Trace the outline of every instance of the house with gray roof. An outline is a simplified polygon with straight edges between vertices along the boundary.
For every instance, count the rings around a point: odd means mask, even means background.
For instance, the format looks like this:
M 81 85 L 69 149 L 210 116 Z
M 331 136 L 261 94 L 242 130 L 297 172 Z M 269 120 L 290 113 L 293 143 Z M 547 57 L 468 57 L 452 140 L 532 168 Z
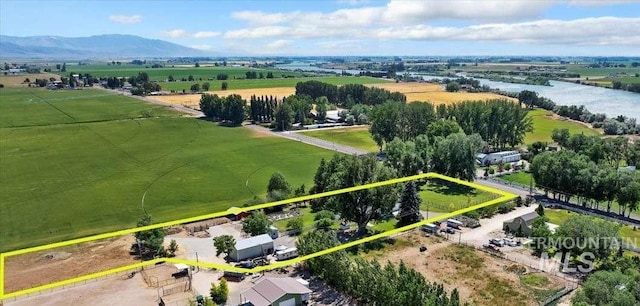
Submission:
M 257 257 L 265 256 L 270 254 L 274 252 L 274 241 L 268 233 L 236 241 L 236 243 L 233 249 L 229 255 L 229 257 L 235 261 L 240 261 Z
M 533 222 L 538 215 L 536 211 L 523 215 L 503 223 L 503 229 L 508 232 L 513 233 L 517 233 L 520 231 L 524 236 L 528 236 L 531 234 Z
M 309 295 L 312 291 L 301 282 L 292 278 L 286 277 L 284 278 L 265 278 L 258 282 L 251 288 L 241 293 L 241 306 L 294 306 L 307 305 Z

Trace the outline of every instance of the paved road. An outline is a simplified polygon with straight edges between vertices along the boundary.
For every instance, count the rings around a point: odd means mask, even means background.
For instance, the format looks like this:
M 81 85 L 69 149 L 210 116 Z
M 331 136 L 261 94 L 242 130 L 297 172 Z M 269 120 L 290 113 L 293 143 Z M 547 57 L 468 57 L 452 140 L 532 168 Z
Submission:
M 286 138 L 292 140 L 299 141 L 307 144 L 312 145 L 334 151 L 352 155 L 362 155 L 370 153 L 370 152 L 360 149 L 316 138 L 307 136 L 302 133 L 292 132 L 288 131 L 282 132 L 274 132 L 267 128 L 261 126 L 259 125 L 249 124 L 244 126 L 244 127 L 255 130 L 262 133 L 267 133 L 271 134 L 275 136 Z

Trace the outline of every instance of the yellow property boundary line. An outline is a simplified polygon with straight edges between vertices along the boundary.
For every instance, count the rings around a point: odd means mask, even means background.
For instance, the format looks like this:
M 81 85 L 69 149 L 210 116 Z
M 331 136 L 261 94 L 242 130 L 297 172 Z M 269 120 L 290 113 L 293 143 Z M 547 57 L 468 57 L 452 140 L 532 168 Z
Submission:
M 292 265 L 312 258 L 324 255 L 378 239 L 413 229 L 425 224 L 448 218 L 488 206 L 515 199 L 517 195 L 485 186 L 430 172 L 422 174 L 373 183 L 337 190 L 278 201 L 188 218 L 106 233 L 44 245 L 7 252 L 0 254 L 0 300 L 15 297 L 92 279 L 155 264 L 162 261 L 170 263 L 181 263 L 193 266 L 239 272 L 254 273 Z M 345 193 L 415 180 L 424 178 L 436 178 L 467 186 L 484 191 L 500 195 L 501 197 L 475 205 L 431 218 L 412 224 L 367 237 L 318 252 L 300 257 L 250 269 L 234 267 L 230 265 L 198 262 L 186 259 L 170 258 L 159 258 L 152 260 L 120 267 L 18 291 L 4 294 L 4 269 L 5 259 L 8 257 L 81 243 L 125 235 L 143 231 L 224 216 L 234 213 L 244 212 L 315 199 Z

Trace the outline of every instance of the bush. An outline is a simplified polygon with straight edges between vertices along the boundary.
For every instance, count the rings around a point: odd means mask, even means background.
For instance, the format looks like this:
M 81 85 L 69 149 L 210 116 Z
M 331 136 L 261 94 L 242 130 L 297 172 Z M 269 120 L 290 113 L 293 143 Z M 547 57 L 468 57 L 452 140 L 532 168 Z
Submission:
M 512 202 L 506 202 L 498 205 L 497 211 L 502 214 L 504 214 L 514 210 L 516 205 Z
M 506 163 L 508 164 L 505 164 L 504 168 L 506 171 L 510 171 L 512 168 L 512 167 L 511 163 Z
M 329 230 L 333 224 L 333 220 L 331 219 L 324 218 L 317 221 L 316 221 L 315 225 L 316 229 L 321 230 Z
M 290 219 L 287 223 L 287 229 L 290 230 L 297 232 L 299 232 L 302 230 L 303 226 L 303 222 L 302 218 L 297 217 L 299 218 L 294 218 Z
M 497 211 L 497 207 L 495 205 L 493 206 L 489 206 L 478 209 L 477 211 L 483 219 L 484 218 L 490 218 L 495 215 Z
M 317 212 L 314 217 L 314 221 L 317 221 L 323 219 L 327 219 L 334 220 L 335 216 L 336 215 L 332 212 L 327 210 L 322 210 L 318 212 Z
M 478 213 L 478 211 L 473 210 L 475 211 L 471 211 L 464 214 L 466 216 L 473 219 L 478 220 L 481 218 L 480 213 Z
M 355 119 L 353 115 L 348 115 L 345 120 L 345 121 L 347 124 L 348 125 L 354 125 L 355 123 Z
M 496 174 L 495 173 L 495 169 L 493 168 L 489 168 L 489 171 L 488 171 L 490 175 Z

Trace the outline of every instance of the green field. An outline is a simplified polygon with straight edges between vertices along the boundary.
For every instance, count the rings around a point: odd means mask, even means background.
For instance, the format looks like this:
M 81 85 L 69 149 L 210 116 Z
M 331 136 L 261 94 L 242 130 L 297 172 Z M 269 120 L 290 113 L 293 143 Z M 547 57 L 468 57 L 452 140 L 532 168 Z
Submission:
M 531 175 L 532 177 L 532 173 L 521 171 L 517 172 L 504 175 L 497 177 L 499 179 L 519 184 L 525 186 L 529 186 L 531 182 L 534 182 L 533 183 L 535 187 L 535 181 L 532 181 Z
M 568 68 L 568 72 L 573 73 L 578 73 L 581 77 L 598 76 L 609 76 L 610 74 L 621 73 L 625 73 L 632 76 L 636 73 L 640 73 L 640 68 L 636 67 L 636 68 L 604 68 L 586 68 L 583 66 L 574 66 Z
M 178 67 L 172 68 L 169 64 L 162 68 L 145 68 L 152 65 L 92 65 L 74 66 L 68 65 L 66 72 L 53 71 L 52 73 L 58 74 L 62 76 L 68 76 L 72 73 L 90 74 L 95 77 L 126 77 L 137 76 L 139 72 L 147 72 L 151 81 L 164 81 L 168 79 L 169 75 L 173 76 L 177 81 L 183 78 L 188 78 L 190 74 L 198 81 L 207 81 L 209 78 L 215 80 L 218 74 L 227 74 L 231 80 L 235 78 L 245 78 L 247 71 L 254 71 L 259 74 L 261 71 L 266 78 L 267 72 L 272 72 L 275 78 L 286 77 L 295 77 L 303 75 L 298 72 L 273 69 L 264 69 L 244 67 L 224 67 L 220 66 L 216 67 L 203 66 L 198 68 L 192 67 Z
M 378 152 L 379 148 L 375 142 L 371 137 L 371 135 L 367 128 L 343 128 L 339 129 L 329 129 L 304 132 L 304 135 L 313 137 L 345 145 L 354 147 L 371 152 Z
M 551 143 L 553 142 L 551 138 L 552 132 L 555 128 L 561 129 L 565 128 L 569 130 L 570 134 L 584 133 L 586 135 L 600 135 L 600 131 L 588 127 L 579 123 L 568 121 L 557 120 L 549 115 L 553 114 L 549 111 L 538 109 L 529 111 L 528 116 L 532 117 L 534 132 L 526 134 L 525 141 L 526 144 L 532 143 L 538 141 L 543 141 Z
M 282 172 L 292 186 L 311 185 L 314 173 L 321 158 L 330 158 L 333 152 L 277 137 L 254 137 L 249 129 L 222 127 L 207 121 L 190 118 L 177 118 L 179 115 L 133 99 L 114 95 L 89 99 L 84 95 L 104 95 L 104 91 L 74 91 L 18 90 L 0 89 L 1 122 L 0 135 L 0 226 L 0 252 L 134 226 L 143 213 L 141 201 L 145 191 L 144 209 L 158 222 L 215 212 L 241 205 L 256 194 L 264 195 L 269 177 L 275 171 Z M 149 108 L 163 117 L 133 119 Z M 22 123 L 31 127 L 10 127 Z M 43 99 L 30 100 L 35 95 Z
M 434 212 L 450 212 L 494 199 L 498 197 L 498 195 L 483 191 L 477 190 L 473 188 L 437 179 L 428 181 L 430 182 L 423 186 L 419 192 L 422 202 L 420 209 L 425 211 Z
M 228 86 L 227 90 L 241 89 L 262 88 L 285 87 L 295 87 L 298 82 L 314 80 L 336 85 L 353 84 L 373 84 L 380 83 L 385 81 L 379 79 L 368 77 L 331 76 L 325 77 L 310 77 L 288 78 L 264 79 L 238 80 L 217 81 L 219 80 L 210 81 L 178 82 L 161 82 L 159 83 L 163 91 L 182 91 L 189 92 L 192 85 L 197 84 L 201 85 L 206 82 L 210 83 L 210 90 L 221 90 L 221 86 L 222 82 L 226 82 Z

